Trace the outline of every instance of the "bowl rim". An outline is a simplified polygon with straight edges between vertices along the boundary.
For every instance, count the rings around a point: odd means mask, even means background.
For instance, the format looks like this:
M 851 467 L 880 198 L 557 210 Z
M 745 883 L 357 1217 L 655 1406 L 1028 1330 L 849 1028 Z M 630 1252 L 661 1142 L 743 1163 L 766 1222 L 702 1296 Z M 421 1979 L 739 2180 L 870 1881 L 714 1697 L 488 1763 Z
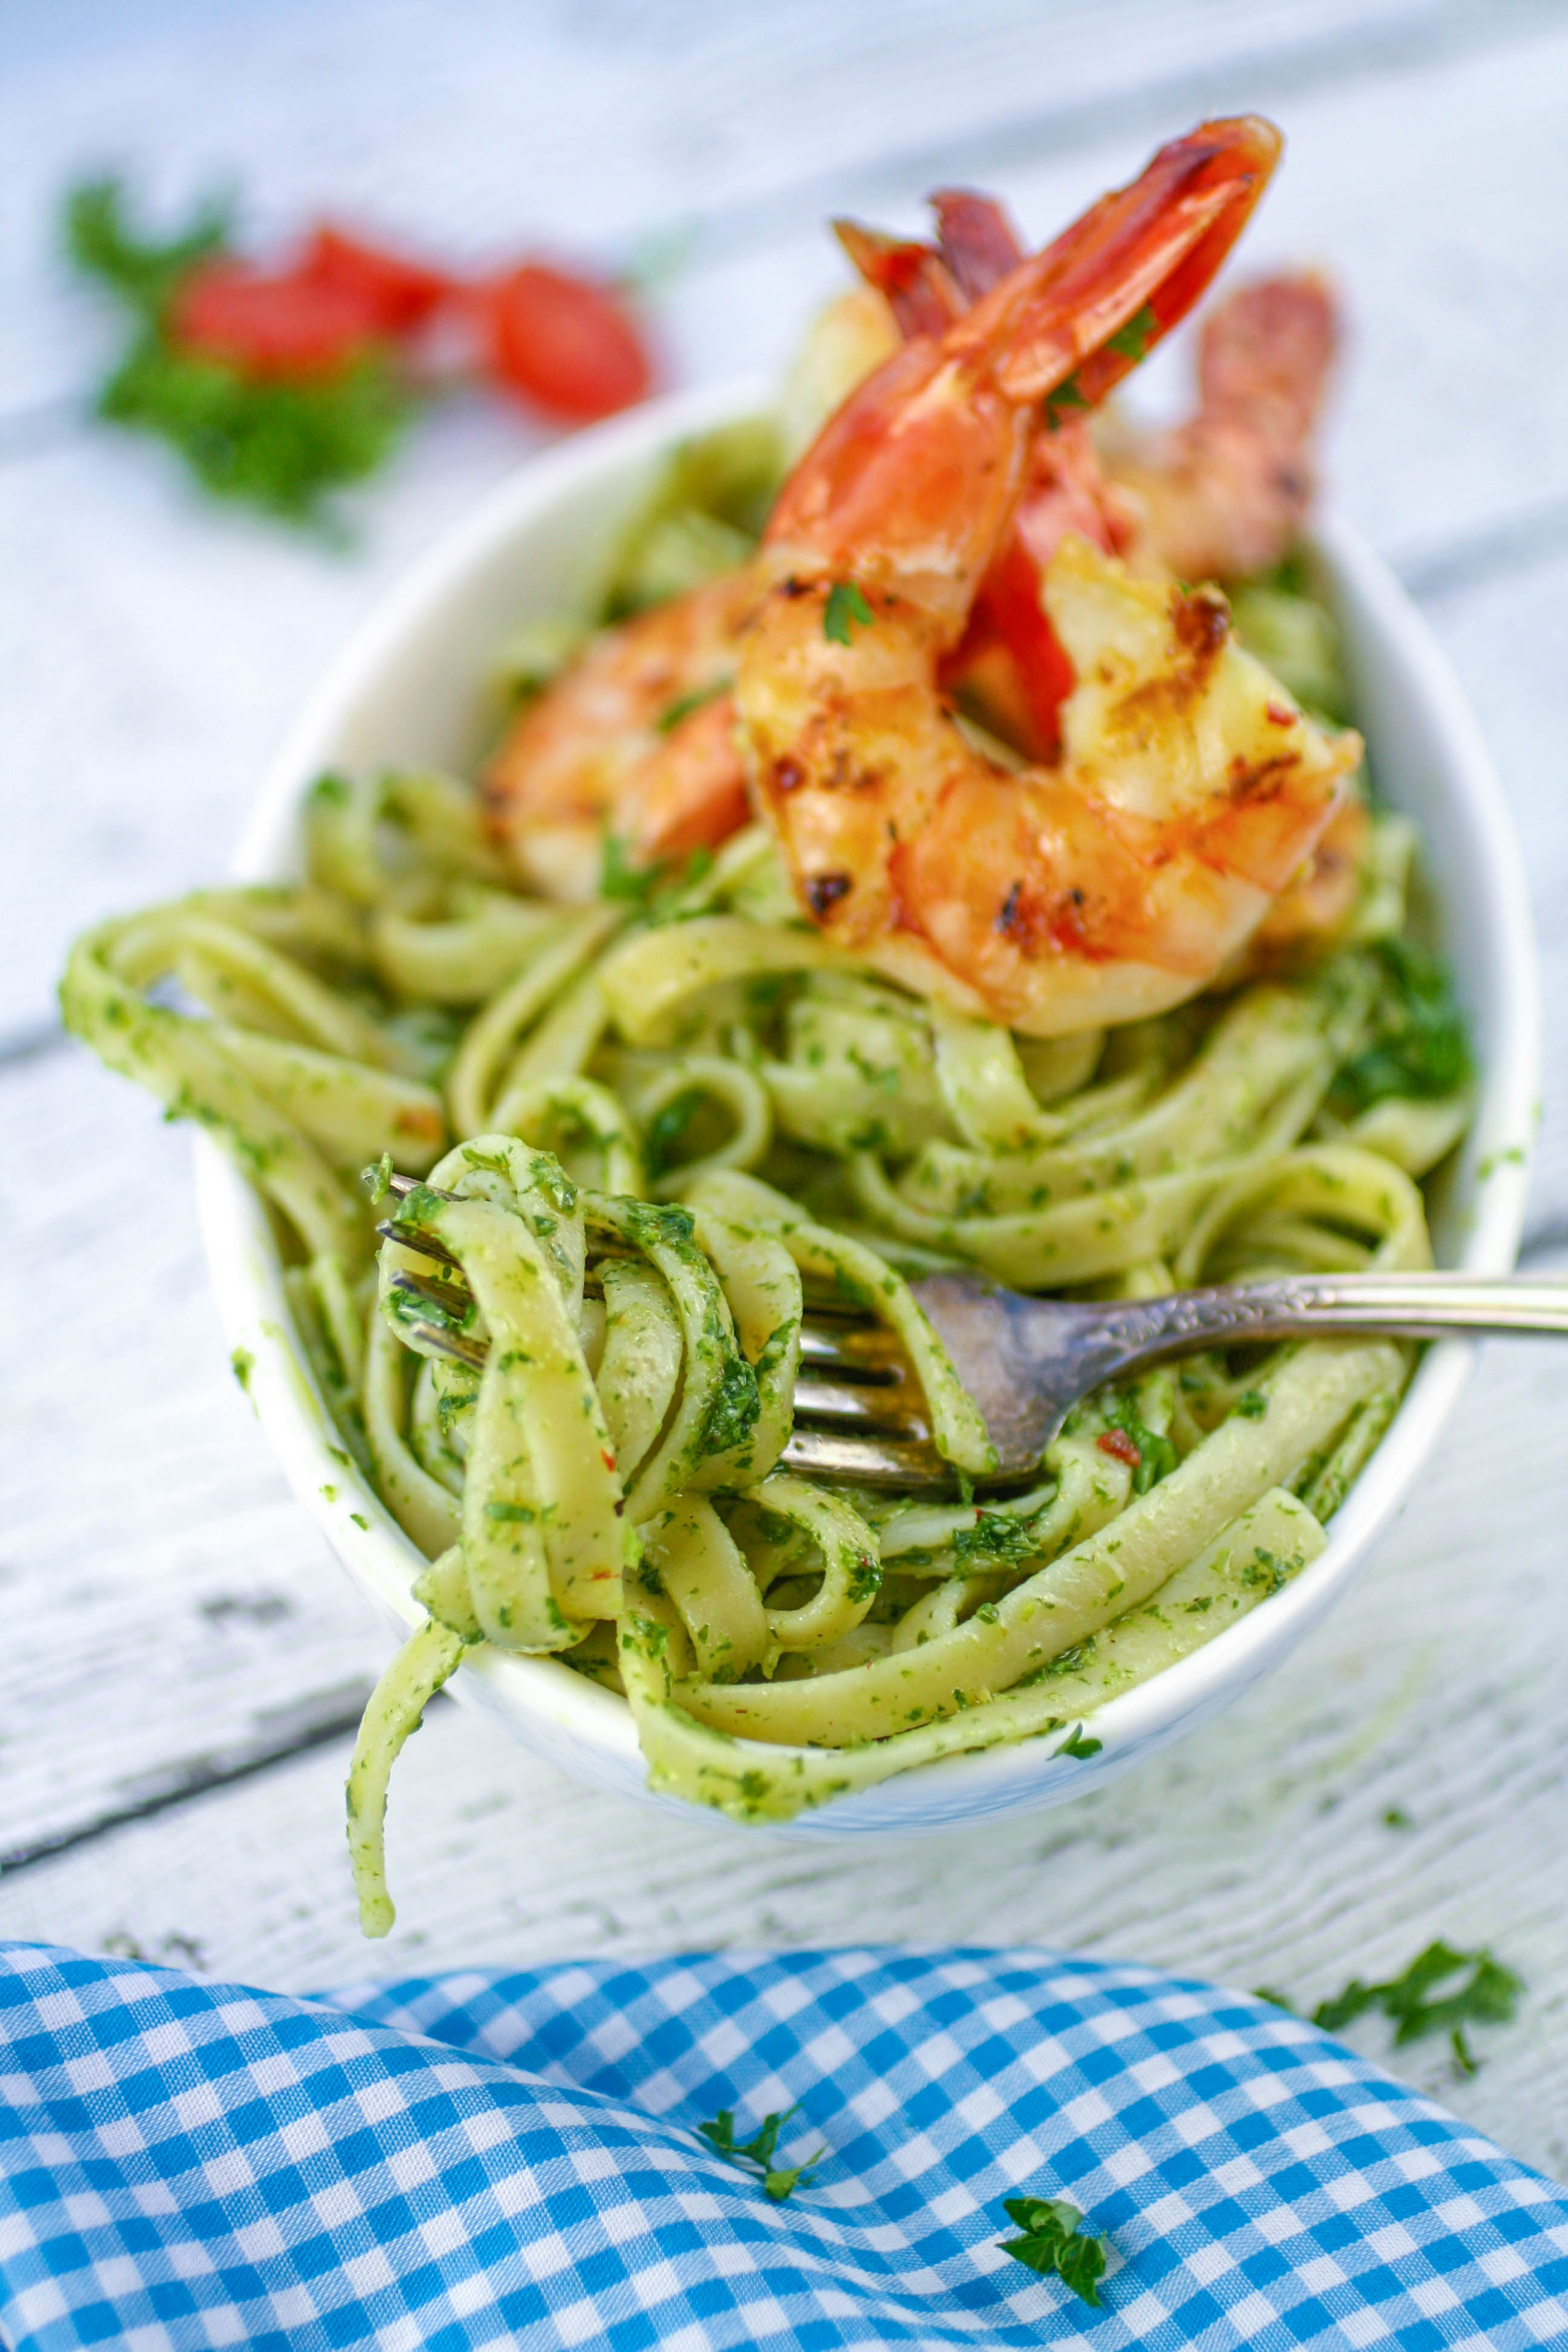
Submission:
M 1429 1349 L 1379 1446 L 1331 1524 L 1325 1550 L 1283 1591 L 1189 1656 L 1094 1712 L 1100 1754 L 1069 1764 L 1037 1737 L 925 1763 L 786 1825 L 756 1824 L 785 1835 L 834 1826 L 895 1830 L 914 1799 L 950 1793 L 953 1822 L 992 1810 L 1009 1789 L 1042 1804 L 1087 1790 L 1218 1711 L 1297 1643 L 1346 1588 L 1404 1501 L 1463 1385 L 1477 1343 L 1452 1339 Z M 1482 1072 L 1471 1134 L 1503 1154 L 1479 1182 L 1456 1265 L 1478 1272 L 1506 1273 L 1517 1260 L 1540 1091 L 1540 985 L 1524 863 L 1489 752 L 1445 656 L 1390 568 L 1346 521 L 1331 513 L 1319 520 L 1308 537 L 1413 668 L 1461 784 L 1448 793 L 1476 835 L 1480 952 L 1491 961 L 1500 1043 Z M 753 378 L 665 396 L 535 454 L 505 477 L 370 610 L 305 702 L 265 773 L 230 869 L 237 883 L 278 878 L 308 782 L 332 761 L 331 743 L 414 631 L 432 620 L 477 568 L 542 520 L 557 500 L 595 477 L 653 457 L 688 436 L 775 407 L 777 386 Z M 391 1623 L 406 1633 L 424 1617 L 410 1591 L 424 1559 L 342 1447 L 312 1373 L 295 1343 L 277 1251 L 263 1203 L 210 1137 L 194 1139 L 203 1240 L 221 1318 L 265 1434 L 294 1492 L 355 1580 Z M 611 1761 L 643 1765 L 628 1704 L 554 1660 L 480 1653 L 467 1662 L 454 1690 L 538 1729 L 529 1743 L 549 1756 L 552 1731 Z M 637 1794 L 689 1820 L 693 1808 L 648 1790 L 644 1777 Z

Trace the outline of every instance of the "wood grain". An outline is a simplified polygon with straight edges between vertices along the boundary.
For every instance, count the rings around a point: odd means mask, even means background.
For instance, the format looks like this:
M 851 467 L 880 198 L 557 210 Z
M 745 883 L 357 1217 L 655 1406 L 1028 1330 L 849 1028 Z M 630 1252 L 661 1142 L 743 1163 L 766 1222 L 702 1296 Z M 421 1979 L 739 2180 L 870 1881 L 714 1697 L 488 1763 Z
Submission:
M 8 344 L 0 400 L 0 667 L 12 887 L 0 941 L 0 1078 L 12 1269 L 1 1433 L 8 1641 L 0 1651 L 0 1854 L 85 1840 L 0 1876 L 0 1932 L 134 1948 L 250 1980 L 296 1988 L 398 1969 L 714 1944 L 1022 1939 L 1127 1955 L 1315 2000 L 1353 1974 L 1398 1969 L 1433 1935 L 1491 1946 L 1530 1982 L 1520 2022 L 1479 2038 L 1482 2072 L 1460 2083 L 1443 2046 L 1415 2045 L 1396 2064 L 1528 2158 L 1568 2177 L 1568 1928 L 1563 1915 L 1568 1359 L 1540 1344 L 1490 1349 L 1437 1460 L 1356 1593 L 1265 1688 L 1153 1767 L 1075 1808 L 955 1842 L 878 1843 L 847 1859 L 585 1795 L 514 1749 L 489 1720 L 442 1705 L 399 1769 L 391 1855 L 405 1925 L 369 1957 L 354 1928 L 341 1836 L 342 1722 L 383 1657 L 381 1634 L 284 1491 L 228 1369 L 198 1256 L 185 1139 L 52 1033 L 50 987 L 68 935 L 100 911 L 180 890 L 221 868 L 266 755 L 333 646 L 433 534 L 537 442 L 524 424 L 459 402 L 428 422 L 360 515 L 347 552 L 200 506 L 154 449 L 86 426 L 77 404 L 107 348 L 104 315 L 48 258 L 48 211 L 69 173 L 119 154 L 170 203 L 232 165 L 274 231 L 324 200 L 478 257 L 536 233 L 618 262 L 646 228 L 695 220 L 696 240 L 660 310 L 672 373 L 710 379 L 782 355 L 835 270 L 819 215 L 834 203 L 906 221 L 933 177 L 995 183 L 1042 232 L 1198 111 L 1253 102 L 1281 111 L 1292 148 L 1249 257 L 1320 256 L 1347 281 L 1358 325 L 1332 447 L 1340 499 L 1417 584 L 1493 743 L 1529 851 L 1547 982 L 1549 1070 L 1532 1202 L 1536 1231 L 1568 1257 L 1568 1097 L 1556 1008 L 1568 999 L 1568 813 L 1560 713 L 1568 593 L 1568 318 L 1560 262 L 1568 187 L 1568 28 L 1554 7 L 1304 0 L 1074 0 L 1044 12 L 1012 0 L 764 11 L 389 5 L 104 7 L 59 0 L 11 19 L 0 118 L 20 238 L 0 258 Z

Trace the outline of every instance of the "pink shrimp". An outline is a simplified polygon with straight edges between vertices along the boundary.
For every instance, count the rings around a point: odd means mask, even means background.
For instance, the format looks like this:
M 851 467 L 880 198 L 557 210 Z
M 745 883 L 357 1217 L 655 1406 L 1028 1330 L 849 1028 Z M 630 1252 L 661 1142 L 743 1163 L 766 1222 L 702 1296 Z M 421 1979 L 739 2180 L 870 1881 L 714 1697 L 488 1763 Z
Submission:
M 520 715 L 485 773 L 484 791 L 491 816 L 524 880 L 550 896 L 581 901 L 592 898 L 600 882 L 605 831 L 614 832 L 633 865 L 646 866 L 721 843 L 749 814 L 744 768 L 733 739 L 733 708 L 730 693 L 740 632 L 756 606 L 758 589 L 747 566 L 602 633 L 564 676 Z
M 1135 436 L 1110 433 L 1103 455 L 1112 479 L 1136 499 L 1154 551 L 1180 578 L 1234 578 L 1268 569 L 1286 553 L 1300 529 L 1315 488 L 1310 445 L 1339 340 L 1336 303 L 1327 283 L 1314 272 L 1269 278 L 1237 290 L 1204 323 L 1199 351 L 1199 405 L 1190 421 L 1170 431 Z
M 1072 232 L 1005 277 L 937 339 L 922 334 L 893 355 L 832 418 L 784 489 L 757 562 L 767 590 L 742 644 L 735 693 L 754 792 L 776 830 L 804 907 L 828 934 L 909 984 L 1042 1036 L 1154 1013 L 1197 992 L 1234 956 L 1315 847 L 1360 751 L 1355 737 L 1327 738 L 1230 639 L 1224 599 L 1130 577 L 1116 561 L 1072 533 L 1057 549 L 1047 581 L 1046 613 L 1079 681 L 1063 709 L 1062 763 L 1008 772 L 971 748 L 946 711 L 937 679 L 1012 529 L 1045 413 L 1074 384 L 1089 398 L 1133 362 L 1127 328 L 1191 270 L 1279 147 L 1268 124 L 1211 124 L 1164 152 L 1133 188 L 1101 200 Z
M 1025 749 L 1048 758 L 1058 746 L 1058 714 L 1073 673 L 1041 602 L 1039 578 L 1064 533 L 1076 530 L 1113 552 L 1128 544 L 1131 513 L 1100 474 L 1083 415 L 1186 312 L 1235 239 L 1272 170 L 1280 142 L 1269 125 L 1211 123 L 1163 147 L 1131 186 L 1103 197 L 1029 265 L 1032 284 L 1053 305 L 1061 352 L 1050 433 L 1019 436 L 1026 477 L 1013 526 L 997 546 L 963 640 L 944 664 L 944 684 L 958 677 Z M 741 635 L 762 592 L 761 576 L 749 567 L 605 634 L 516 723 L 484 779 L 492 817 L 524 879 L 555 896 L 582 898 L 594 892 L 605 830 L 619 837 L 632 862 L 645 865 L 721 841 L 747 816 L 745 775 L 727 688 Z M 959 328 L 968 303 L 997 284 L 1018 241 L 997 205 L 959 191 L 936 197 L 944 244 L 941 254 L 843 226 L 839 232 L 868 278 L 885 288 L 905 328 L 928 342 Z

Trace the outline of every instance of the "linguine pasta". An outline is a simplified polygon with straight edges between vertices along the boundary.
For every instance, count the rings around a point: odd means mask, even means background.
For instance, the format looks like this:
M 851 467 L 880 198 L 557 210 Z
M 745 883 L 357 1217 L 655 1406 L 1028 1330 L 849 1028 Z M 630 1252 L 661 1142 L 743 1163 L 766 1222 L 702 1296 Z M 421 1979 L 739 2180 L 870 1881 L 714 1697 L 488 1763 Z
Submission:
M 68 1021 L 107 1061 L 206 1128 L 272 1204 L 302 1346 L 355 1461 L 428 1562 L 415 1589 L 427 1613 L 372 1698 L 350 1776 L 351 1843 L 367 1929 L 389 1926 L 381 1830 L 390 1765 L 427 1701 L 476 1644 L 547 1654 L 626 1696 L 656 1785 L 742 1820 L 776 1820 L 939 1756 L 1069 1728 L 1258 1606 L 1321 1549 L 1329 1519 L 1395 1409 L 1409 1351 L 1390 1342 L 1317 1342 L 1163 1366 L 1076 1411 L 1026 1494 L 985 1497 L 990 1442 L 906 1278 L 959 1264 L 1032 1289 L 1116 1297 L 1280 1270 L 1429 1262 L 1419 1179 L 1463 1127 L 1462 1059 L 1400 1061 L 1413 981 L 1432 990 L 1430 965 L 1399 938 L 1408 830 L 1385 818 L 1355 936 L 1310 972 L 1253 982 L 1110 1034 L 1037 1042 L 904 993 L 801 922 L 763 826 L 738 834 L 703 871 L 634 882 L 609 858 L 609 894 L 584 908 L 526 898 L 507 882 L 468 783 L 424 773 L 321 781 L 307 801 L 300 884 L 215 892 L 100 928 L 76 946 L 63 985 Z M 915 1502 L 782 1471 L 805 1301 L 849 1302 L 891 1328 L 913 1361 L 952 1493 Z M 388 1286 L 400 1265 L 428 1275 L 430 1257 L 375 1235 L 361 1171 L 376 1160 L 426 1179 L 395 1210 L 406 1243 L 434 1242 L 472 1294 L 464 1329 L 489 1342 L 482 1372 L 430 1351 L 431 1310 Z

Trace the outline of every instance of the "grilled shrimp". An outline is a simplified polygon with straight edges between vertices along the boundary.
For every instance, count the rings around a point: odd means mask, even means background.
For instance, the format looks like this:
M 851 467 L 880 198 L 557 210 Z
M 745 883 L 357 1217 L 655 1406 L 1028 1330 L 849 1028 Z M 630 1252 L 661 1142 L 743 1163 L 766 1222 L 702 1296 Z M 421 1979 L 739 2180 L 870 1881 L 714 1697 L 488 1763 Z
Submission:
M 1101 451 L 1111 479 L 1136 500 L 1154 551 L 1177 575 L 1185 579 L 1234 578 L 1268 569 L 1287 553 L 1305 518 L 1315 488 L 1310 445 L 1340 336 L 1333 293 L 1317 274 L 1276 276 L 1237 290 L 1204 322 L 1199 349 L 1199 405 L 1190 421 L 1168 432 L 1131 436 L 1110 427 Z
M 548 896 L 582 902 L 593 898 L 599 883 L 605 830 L 615 833 L 632 864 L 643 866 L 720 843 L 747 820 L 745 770 L 734 739 L 731 685 L 740 633 L 756 605 L 758 587 L 744 566 L 600 634 L 569 670 L 521 715 L 485 773 L 484 791 L 493 818 L 523 879 Z
M 1154 1013 L 1200 991 L 1236 953 L 1315 848 L 1361 751 L 1354 735 L 1326 736 L 1231 639 L 1223 596 L 1140 578 L 1076 532 L 1056 549 L 1046 582 L 1046 613 L 1078 680 L 1061 710 L 1061 763 L 1009 772 L 971 748 L 939 692 L 940 666 L 962 639 L 984 578 L 1009 540 L 1035 446 L 1068 385 L 1091 397 L 1130 362 L 1127 330 L 1228 224 L 1241 153 L 1271 161 L 1279 142 L 1267 124 L 1205 125 L 1151 203 L 1148 177 L 1095 206 L 1076 229 L 1005 277 L 937 338 L 922 333 L 894 354 L 833 416 L 784 488 L 757 563 L 766 591 L 741 646 L 735 696 L 754 791 L 775 829 L 802 904 L 826 934 L 913 988 L 1035 1034 L 1052 1035 Z
M 524 880 L 552 896 L 581 899 L 594 895 L 605 830 L 616 835 L 631 864 L 645 865 L 721 841 L 747 816 L 744 774 L 727 688 L 740 635 L 763 588 L 749 566 L 605 633 L 517 721 L 484 779 L 493 820 Z M 1274 164 L 1279 140 L 1268 125 L 1211 123 L 1160 150 L 1135 184 L 1100 201 L 1035 261 L 1055 288 L 1079 364 L 1071 385 L 1057 384 L 1059 401 L 1091 405 L 1187 311 L 1239 232 Z M 1115 551 L 1130 532 L 1129 511 L 1100 477 L 1082 419 L 1064 408 L 1057 432 L 1027 443 L 1028 492 L 973 610 L 958 664 L 980 701 L 989 700 L 1005 731 L 1044 757 L 1056 748 L 1058 710 L 1072 675 L 1040 604 L 1039 573 L 1066 530 L 1079 530 Z M 908 332 L 937 340 L 1017 257 L 1016 238 L 999 209 L 985 199 L 949 191 L 937 199 L 945 255 L 841 226 L 840 234 L 871 281 L 886 288 Z M 848 338 L 858 352 L 875 349 L 875 331 Z M 1118 282 L 1116 257 L 1131 252 L 1132 275 Z
M 1110 417 L 1075 416 L 1037 441 L 1032 478 L 1021 491 L 1013 537 L 978 596 L 964 639 L 946 661 L 943 682 L 962 687 L 985 717 L 1037 757 L 1055 752 L 1059 706 L 1072 682 L 1065 656 L 1043 616 L 1039 587 L 1055 548 L 1070 529 L 1111 552 L 1161 562 L 1183 579 L 1232 578 L 1268 568 L 1286 553 L 1301 526 L 1315 488 L 1310 446 L 1341 330 L 1333 293 L 1319 276 L 1278 275 L 1237 290 L 1205 320 L 1199 348 L 1199 404 L 1190 420 L 1172 431 L 1137 433 Z M 839 239 L 865 282 L 886 299 L 884 355 L 896 335 L 940 334 L 1026 257 L 1024 245 L 1001 205 L 973 191 L 935 192 L 936 243 L 898 238 L 846 221 L 835 224 Z M 1189 304 L 1203 290 L 1189 272 L 1184 280 Z M 861 348 L 875 357 L 875 343 L 862 332 Z

